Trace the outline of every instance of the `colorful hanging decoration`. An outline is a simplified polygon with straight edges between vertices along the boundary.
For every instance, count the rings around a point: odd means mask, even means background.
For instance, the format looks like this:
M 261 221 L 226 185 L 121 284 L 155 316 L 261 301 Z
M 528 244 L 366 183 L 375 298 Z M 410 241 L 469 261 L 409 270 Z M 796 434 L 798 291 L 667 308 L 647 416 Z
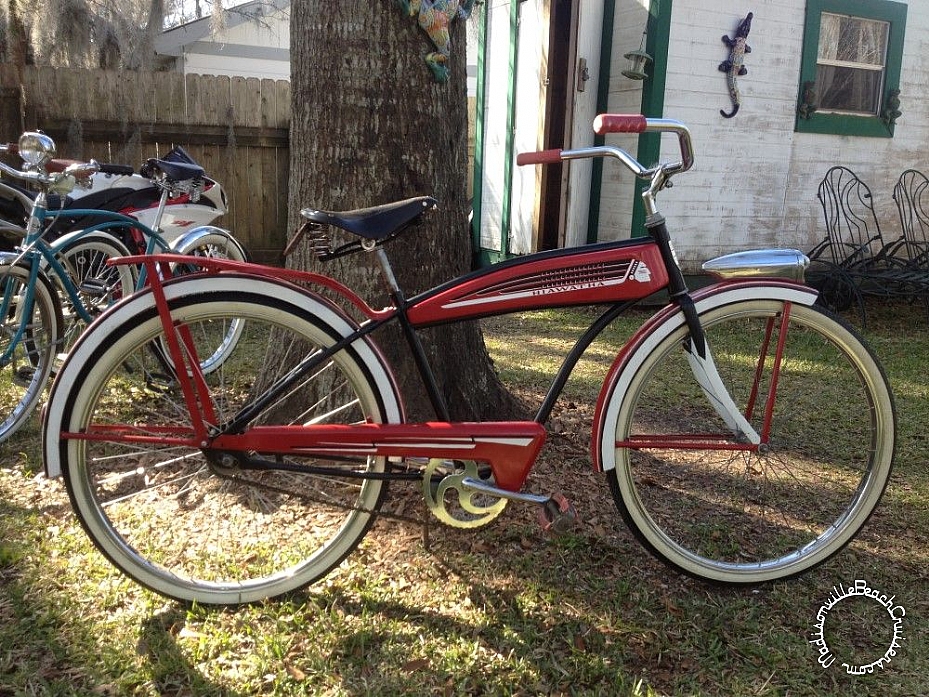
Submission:
M 449 75 L 449 68 L 445 65 L 450 54 L 450 41 L 449 24 L 456 18 L 466 18 L 470 16 L 475 0 L 398 0 L 401 9 L 406 16 L 417 19 L 419 25 L 427 34 L 437 50 L 426 55 L 425 61 L 437 82 L 447 82 Z

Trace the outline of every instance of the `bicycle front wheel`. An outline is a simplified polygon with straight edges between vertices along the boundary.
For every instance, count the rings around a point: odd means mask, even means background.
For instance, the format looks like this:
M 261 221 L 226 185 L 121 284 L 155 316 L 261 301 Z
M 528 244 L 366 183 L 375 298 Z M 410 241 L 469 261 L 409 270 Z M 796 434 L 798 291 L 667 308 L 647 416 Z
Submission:
M 0 265 L 0 287 L 2 294 L 0 301 L 0 443 L 10 437 L 25 423 L 42 396 L 51 368 L 54 350 L 61 326 L 61 311 L 56 293 L 43 273 L 39 273 L 30 293 L 30 270 L 26 265 Z
M 615 434 L 615 466 L 608 478 L 617 506 L 628 524 L 651 552 L 677 569 L 705 580 L 735 584 L 763 582 L 793 576 L 825 561 L 851 540 L 877 505 L 890 475 L 895 435 L 893 399 L 882 369 L 854 331 L 819 308 L 761 299 L 740 301 L 703 312 L 700 316 L 716 366 L 736 405 L 763 440 L 756 448 L 736 441 L 695 380 L 683 346 L 688 329 L 682 324 L 655 343 L 646 341 L 631 359 L 625 394 L 613 394 L 615 421 L 603 427 Z
M 56 451 L 76 513 L 95 544 L 118 568 L 143 585 L 177 600 L 226 605 L 258 601 L 290 592 L 323 577 L 357 545 L 373 521 L 385 490 L 385 482 L 364 475 L 384 472 L 384 458 L 362 456 L 350 462 L 304 457 L 281 457 L 254 451 L 221 453 L 179 444 L 179 435 L 190 431 L 191 419 L 178 385 L 151 349 L 151 343 L 164 341 L 161 322 L 147 292 L 104 316 L 82 338 L 70 355 L 50 400 L 44 446 Z M 198 350 L 212 351 L 234 319 L 242 328 L 234 351 L 206 378 L 213 407 L 221 424 L 247 402 L 260 385 L 270 384 L 305 356 L 330 346 L 349 330 L 348 323 L 322 304 L 291 287 L 239 276 L 169 283 L 171 314 L 178 327 L 188 327 Z M 360 340 L 315 369 L 253 422 L 264 425 L 377 422 L 399 419 L 399 404 L 374 350 Z M 55 429 L 77 432 L 93 424 L 95 432 L 131 430 L 136 442 L 57 439 Z

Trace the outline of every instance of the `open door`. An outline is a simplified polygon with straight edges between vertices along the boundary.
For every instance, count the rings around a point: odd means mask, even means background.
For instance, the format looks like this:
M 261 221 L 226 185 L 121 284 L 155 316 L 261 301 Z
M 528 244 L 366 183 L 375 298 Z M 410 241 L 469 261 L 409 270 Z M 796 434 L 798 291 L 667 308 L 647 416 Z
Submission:
M 546 132 L 545 148 L 579 148 L 593 145 L 592 121 L 596 115 L 604 0 L 551 0 L 549 51 L 548 90 L 545 117 Z M 544 249 L 582 245 L 588 241 L 589 196 L 592 172 L 592 160 L 577 160 L 566 166 L 548 166 L 541 185 L 538 249 Z
M 584 0 L 580 4 L 576 24 L 577 29 L 572 73 L 573 81 L 571 99 L 566 106 L 570 114 L 570 143 L 572 148 L 591 147 L 594 143 L 593 121 L 597 114 L 598 92 L 600 77 L 601 38 L 603 33 L 604 9 L 604 0 Z M 563 191 L 563 206 L 566 212 L 563 245 L 568 247 L 587 244 L 593 160 L 585 159 L 571 162 Z
M 476 236 L 484 263 L 517 254 L 587 243 L 592 163 L 584 160 L 539 169 L 514 167 L 517 153 L 544 148 L 575 148 L 593 145 L 592 122 L 596 112 L 604 0 L 488 0 L 482 43 L 482 91 L 478 107 L 481 111 L 476 184 Z
M 545 80 L 548 87 L 544 115 L 544 149 L 558 149 L 570 146 L 570 111 L 567 107 L 573 87 L 573 81 L 570 76 L 574 52 L 575 19 L 579 2 L 575 0 L 549 0 L 548 65 Z M 539 200 L 540 205 L 538 231 L 536 246 L 538 250 L 564 247 L 564 217 L 563 204 L 566 170 L 565 165 L 548 165 L 543 170 L 540 183 Z

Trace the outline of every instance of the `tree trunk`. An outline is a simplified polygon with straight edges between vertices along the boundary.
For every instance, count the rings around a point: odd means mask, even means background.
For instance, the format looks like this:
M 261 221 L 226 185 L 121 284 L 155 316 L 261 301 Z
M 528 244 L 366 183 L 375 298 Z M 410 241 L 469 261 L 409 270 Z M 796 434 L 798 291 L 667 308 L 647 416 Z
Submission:
M 301 207 L 342 210 L 365 207 L 417 195 L 433 195 L 439 202 L 439 209 L 427 215 L 423 225 L 412 228 L 386 247 L 399 283 L 409 297 L 469 270 L 472 247 L 467 227 L 467 109 L 464 19 L 451 22 L 450 80 L 443 84 L 435 81 L 423 58 L 434 48 L 414 18 L 407 17 L 396 2 L 330 3 L 306 0 L 291 5 L 291 81 L 292 87 L 290 229 L 297 229 Z M 454 419 L 503 418 L 513 413 L 517 404 L 498 381 L 477 323 L 463 323 L 426 331 L 421 336 Z M 370 255 L 361 253 L 322 264 L 302 247 L 287 262 L 294 267 L 319 271 L 332 275 L 360 293 L 374 308 L 386 305 L 386 295 Z M 375 337 L 394 369 L 411 419 L 435 418 L 400 332 L 381 330 Z
M 24 67 L 27 61 L 28 47 L 28 38 L 26 34 L 23 18 L 22 6 L 23 0 L 10 0 L 8 7 L 8 44 L 7 48 L 9 60 L 16 68 L 21 84 Z

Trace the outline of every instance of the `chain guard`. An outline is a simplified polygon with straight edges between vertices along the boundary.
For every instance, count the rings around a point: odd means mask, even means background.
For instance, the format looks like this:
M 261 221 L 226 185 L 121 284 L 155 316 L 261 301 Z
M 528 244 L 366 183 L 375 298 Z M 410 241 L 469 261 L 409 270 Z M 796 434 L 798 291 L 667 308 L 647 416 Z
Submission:
M 465 478 L 480 479 L 478 467 L 474 461 L 454 461 L 431 459 L 424 470 L 423 483 L 424 498 L 428 510 L 441 522 L 452 527 L 461 528 L 476 528 L 488 524 L 501 514 L 507 503 L 507 499 L 496 497 L 485 493 L 469 491 L 463 488 L 462 483 Z M 454 472 L 440 476 L 451 467 Z M 433 480 L 437 475 L 442 477 L 437 481 Z

